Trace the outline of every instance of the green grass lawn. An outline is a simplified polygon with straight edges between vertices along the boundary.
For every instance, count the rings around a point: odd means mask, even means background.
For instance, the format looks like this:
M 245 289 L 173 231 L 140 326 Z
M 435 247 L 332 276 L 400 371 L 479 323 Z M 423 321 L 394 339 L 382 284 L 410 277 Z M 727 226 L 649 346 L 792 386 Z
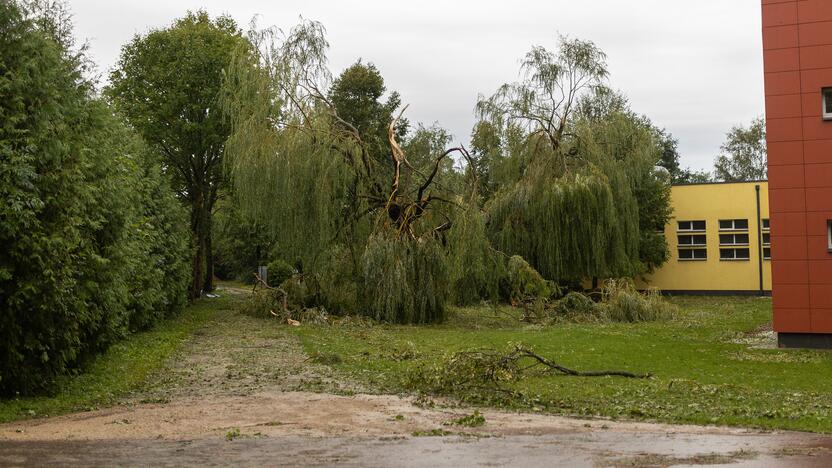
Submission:
M 218 311 L 234 307 L 233 298 L 225 296 L 214 299 L 203 299 L 188 307 L 176 316 L 164 321 L 151 330 L 134 334 L 123 341 L 117 343 L 91 361 L 76 376 L 65 376 L 60 381 L 56 395 L 37 397 L 0 400 L 0 423 L 27 418 L 51 416 L 74 411 L 83 411 L 114 404 L 131 391 L 141 388 L 151 373 L 161 368 L 181 343 L 190 336 L 192 332 L 212 318 Z
M 416 369 L 439 362 L 448 352 L 477 347 L 504 349 L 510 343 L 522 343 L 533 347 L 537 352 L 565 366 L 581 370 L 617 369 L 655 375 L 647 381 L 612 377 L 592 378 L 555 375 L 533 375 L 512 386 L 524 396 L 496 398 L 475 392 L 455 395 L 471 403 L 561 414 L 701 424 L 732 425 L 832 432 L 832 353 L 823 351 L 757 349 L 747 335 L 770 321 L 771 300 L 763 298 L 707 298 L 688 297 L 671 299 L 681 310 L 671 321 L 633 324 L 560 324 L 545 326 L 524 325 L 490 308 L 453 309 L 447 324 L 432 326 L 303 326 L 295 329 L 308 355 L 329 357 L 336 369 L 383 392 L 410 392 L 407 379 Z

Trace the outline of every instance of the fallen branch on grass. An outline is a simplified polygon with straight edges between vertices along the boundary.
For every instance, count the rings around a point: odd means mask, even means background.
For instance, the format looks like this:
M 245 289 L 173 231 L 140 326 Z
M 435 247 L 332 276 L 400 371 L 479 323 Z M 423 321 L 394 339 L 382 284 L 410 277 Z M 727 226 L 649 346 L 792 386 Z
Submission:
M 257 273 L 253 273 L 256 280 L 254 287 L 252 292 L 255 292 L 258 284 L 262 285 L 266 289 L 273 291 L 281 295 L 281 300 L 283 311 L 286 316 L 290 315 L 288 304 L 288 293 L 281 288 L 277 287 L 273 287 L 267 284 Z M 281 318 L 279 315 L 274 313 L 274 311 L 270 311 L 271 314 L 276 317 Z
M 612 376 L 617 376 L 629 378 L 642 379 L 651 377 L 651 374 L 638 374 L 626 371 L 616 370 L 592 371 L 580 371 L 571 369 L 558 364 L 536 353 L 532 350 L 518 344 L 513 352 L 503 357 L 504 360 L 512 361 L 516 362 L 523 358 L 530 358 L 538 362 L 524 369 L 529 369 L 538 365 L 542 365 L 550 369 L 567 375 L 587 377 Z
M 521 344 L 511 344 L 505 352 L 492 349 L 481 349 L 457 352 L 446 356 L 442 361 L 421 368 L 411 375 L 408 382 L 413 389 L 429 393 L 461 396 L 481 394 L 521 396 L 518 392 L 509 388 L 504 388 L 504 384 L 516 383 L 529 375 L 531 370 L 542 370 L 546 372 L 556 372 L 567 376 L 594 377 L 610 376 L 637 379 L 648 379 L 651 374 L 640 374 L 622 370 L 578 371 L 561 365 L 552 360 L 537 353 L 532 349 Z

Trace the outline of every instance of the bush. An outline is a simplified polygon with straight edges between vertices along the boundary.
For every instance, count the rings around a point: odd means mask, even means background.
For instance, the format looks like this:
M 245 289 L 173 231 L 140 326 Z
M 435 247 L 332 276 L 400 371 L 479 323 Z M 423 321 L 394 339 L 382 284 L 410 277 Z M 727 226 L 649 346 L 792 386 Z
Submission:
M 556 289 L 555 285 L 551 282 L 543 278 L 540 273 L 531 266 L 526 260 L 519 256 L 515 255 L 508 260 L 508 274 L 503 287 L 504 295 L 507 299 L 513 302 L 529 298 L 537 298 L 545 300 L 549 298 L 555 293 Z
M 56 377 L 134 329 L 144 328 L 182 305 L 189 280 L 187 219 L 157 165 L 140 140 L 116 118 L 103 102 L 97 100 L 91 83 L 84 79 L 85 58 L 71 50 L 72 38 L 66 35 L 66 17 L 60 8 L 34 18 L 16 2 L 0 2 L 0 192 L 0 368 L 0 395 L 29 394 L 53 388 Z
M 287 280 L 293 276 L 294 272 L 294 268 L 288 263 L 279 259 L 271 261 L 267 266 L 268 270 L 268 284 L 273 287 L 278 287 Z
M 663 320 L 670 319 L 675 311 L 675 307 L 663 299 L 657 290 L 650 290 L 644 294 L 638 292 L 631 281 L 626 279 L 613 280 L 607 280 L 602 292 L 602 306 L 605 314 L 610 320 L 620 322 L 639 322 Z

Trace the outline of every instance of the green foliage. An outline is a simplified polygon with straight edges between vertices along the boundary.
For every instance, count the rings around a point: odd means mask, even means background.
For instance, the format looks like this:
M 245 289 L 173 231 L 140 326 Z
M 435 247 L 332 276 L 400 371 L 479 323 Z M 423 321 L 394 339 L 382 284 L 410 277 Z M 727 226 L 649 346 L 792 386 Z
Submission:
M 294 268 L 287 262 L 281 259 L 276 259 L 268 263 L 267 268 L 269 286 L 277 287 L 293 276 L 294 272 Z
M 547 311 L 546 319 L 563 320 L 575 322 L 585 322 L 602 321 L 606 320 L 601 307 L 589 297 L 582 293 L 574 291 L 570 291 L 561 299 L 552 304 L 551 309 Z
M 253 274 L 259 266 L 267 264 L 273 245 L 271 232 L 264 223 L 256 222 L 243 214 L 235 200 L 220 199 L 217 204 L 213 228 L 213 254 L 215 275 L 221 279 L 242 281 L 247 284 L 253 283 L 254 278 Z
M 625 276 L 634 272 L 631 259 L 637 258 L 638 238 L 634 215 L 623 219 L 619 215 L 626 193 L 613 193 L 607 177 L 595 171 L 585 174 L 568 174 L 554 180 L 541 170 L 537 174 L 524 179 L 498 194 L 486 207 L 491 217 L 490 227 L 492 240 L 497 248 L 507 253 L 523 257 L 545 277 L 557 281 L 578 280 L 589 277 Z
M 377 320 L 393 323 L 429 323 L 443 320 L 445 313 L 445 302 L 448 292 L 448 280 L 441 245 L 434 240 L 415 240 L 382 235 L 375 235 L 370 238 L 362 258 L 363 281 L 362 292 L 366 305 L 362 312 Z
M 493 155 L 488 159 L 489 177 L 504 188 L 495 192 L 486 207 L 491 219 L 489 230 L 494 245 L 509 254 L 521 255 L 545 277 L 558 282 L 573 282 L 588 278 L 629 276 L 652 270 L 666 261 L 668 255 L 665 240 L 655 233 L 670 217 L 670 181 L 665 170 L 655 170 L 665 158 L 672 167 L 676 148 L 672 138 L 629 110 L 626 98 L 601 84 L 607 75 L 605 55 L 591 42 L 561 38 L 558 50 L 554 53 L 537 46 L 528 53 L 521 69 L 523 81 L 502 86 L 494 95 L 478 102 L 478 112 L 488 125 L 478 125 L 477 143 Z M 494 157 L 498 140 L 505 156 Z M 489 128 L 496 128 L 501 139 L 495 138 Z
M 533 298 L 545 300 L 549 298 L 555 293 L 557 288 L 549 281 L 543 278 L 540 273 L 536 270 L 520 256 L 515 255 L 509 258 L 507 268 L 507 273 L 503 287 L 504 292 L 503 296 L 512 301 L 519 301 L 528 298 Z
M 388 127 L 401 103 L 401 98 L 396 91 L 391 92 L 385 102 L 380 101 L 386 90 L 383 77 L 374 64 L 363 64 L 361 60 L 346 68 L 333 82 L 328 92 L 328 96 L 339 118 L 355 128 L 366 144 L 368 153 L 379 162 L 385 163 L 389 162 L 388 135 Z M 403 138 L 407 132 L 408 124 L 406 120 L 400 120 L 396 129 L 398 138 Z
M 450 293 L 455 303 L 462 305 L 475 303 L 485 299 L 496 301 L 500 298 L 500 287 L 507 278 L 506 262 L 504 256 L 491 247 L 487 234 L 484 213 L 474 206 L 466 206 L 458 211 L 451 230 L 447 236 L 448 247 L 447 257 L 450 285 Z
M 330 76 L 325 64 L 326 41 L 320 23 L 304 22 L 285 36 L 273 29 L 249 34 L 253 50 L 240 50 L 229 70 L 221 104 L 231 120 L 233 130 L 226 147 L 236 192 L 245 215 L 262 222 L 271 229 L 279 257 L 298 259 L 309 279 L 316 280 L 315 303 L 335 312 L 363 313 L 384 321 L 421 323 L 442 320 L 447 293 L 445 256 L 438 241 L 449 228 L 449 209 L 437 214 L 437 206 L 454 206 L 447 186 L 457 181 L 447 150 L 448 133 L 437 127 L 419 127 L 409 139 L 398 144 L 406 127 L 401 121 L 391 122 L 393 112 L 399 106 L 397 94 L 381 103 L 385 83 L 374 66 L 357 63 L 346 70 L 325 93 Z
M 486 421 L 485 417 L 476 409 L 472 414 L 463 416 L 444 423 L 444 425 L 451 425 L 469 427 L 479 427 L 485 425 Z
M 83 411 L 115 404 L 130 393 L 141 389 L 155 373 L 163 369 L 183 343 L 197 330 L 216 319 L 218 312 L 231 310 L 234 305 L 228 296 L 209 301 L 201 301 L 185 308 L 181 313 L 160 322 L 153 329 L 133 334 L 112 346 L 86 363 L 77 375 L 68 375 L 59 377 L 55 395 L 50 396 L 20 397 L 0 401 L 0 422 L 38 417 L 55 416 L 65 413 Z
M 223 70 L 228 68 L 232 53 L 238 47 L 246 47 L 246 42 L 235 22 L 227 15 L 212 20 L 205 11 L 190 12 L 166 29 L 153 30 L 145 35 L 137 35 L 123 47 L 118 65 L 111 73 L 106 94 L 129 122 L 164 160 L 166 171 L 173 181 L 174 188 L 191 210 L 191 227 L 195 248 L 191 297 L 198 297 L 203 289 L 212 290 L 212 215 L 223 179 L 221 160 L 230 130 L 228 119 L 220 112 L 217 99 L 223 80 Z
M 608 280 L 604 286 L 602 294 L 603 298 L 601 305 L 604 315 L 612 321 L 621 322 L 639 322 L 665 320 L 672 318 L 676 308 L 663 299 L 658 291 L 651 290 L 644 294 L 637 292 L 630 280 Z
M 56 378 L 88 356 L 125 336 L 129 331 L 146 327 L 183 305 L 183 284 L 190 279 L 182 262 L 188 250 L 187 235 L 179 228 L 185 221 L 165 179 L 139 139 L 113 117 L 111 110 L 94 98 L 93 85 L 84 78 L 84 54 L 66 49 L 72 43 L 71 26 L 61 9 L 41 11 L 34 19 L 16 3 L 2 2 L 0 10 L 0 54 L 0 62 L 5 72 L 0 75 L 0 245 L 5 246 L 0 254 L 0 394 L 36 392 L 53 387 Z
M 732 182 L 740 181 L 763 180 L 767 178 L 767 154 L 765 121 L 761 116 L 752 121 L 748 127 L 740 125 L 734 126 L 726 136 L 726 142 L 720 147 L 721 152 L 714 162 L 714 176 L 716 180 Z

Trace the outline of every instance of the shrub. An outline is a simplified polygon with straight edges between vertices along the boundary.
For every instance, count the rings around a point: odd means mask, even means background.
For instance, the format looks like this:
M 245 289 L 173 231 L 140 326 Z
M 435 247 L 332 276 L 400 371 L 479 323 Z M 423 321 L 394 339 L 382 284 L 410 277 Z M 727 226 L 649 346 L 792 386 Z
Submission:
M 0 2 L 0 144 L 0 268 L 0 394 L 29 394 L 53 388 L 56 377 L 134 329 L 144 328 L 182 305 L 189 276 L 187 264 L 188 237 L 181 227 L 188 223 L 158 165 L 138 138 L 116 118 L 103 102 L 95 99 L 92 84 L 83 78 L 86 63 L 82 54 L 70 50 L 73 39 L 66 34 L 66 19 L 59 7 L 34 18 L 16 2 Z
M 623 279 L 611 279 L 605 283 L 602 293 L 602 305 L 604 313 L 610 320 L 620 322 L 638 322 L 664 320 L 671 318 L 675 310 L 674 306 L 663 299 L 657 290 L 650 290 L 645 294 L 639 293 L 635 288 L 631 280 Z
M 511 301 L 516 301 L 531 297 L 535 298 L 546 299 L 550 298 L 556 291 L 555 285 L 551 282 L 543 278 L 540 273 L 531 266 L 526 260 L 519 256 L 515 255 L 508 260 L 508 274 L 504 283 L 504 296 Z
M 268 272 L 268 282 L 270 286 L 277 287 L 279 286 L 293 276 L 294 272 L 294 268 L 288 263 L 280 259 L 276 259 L 267 264 Z

